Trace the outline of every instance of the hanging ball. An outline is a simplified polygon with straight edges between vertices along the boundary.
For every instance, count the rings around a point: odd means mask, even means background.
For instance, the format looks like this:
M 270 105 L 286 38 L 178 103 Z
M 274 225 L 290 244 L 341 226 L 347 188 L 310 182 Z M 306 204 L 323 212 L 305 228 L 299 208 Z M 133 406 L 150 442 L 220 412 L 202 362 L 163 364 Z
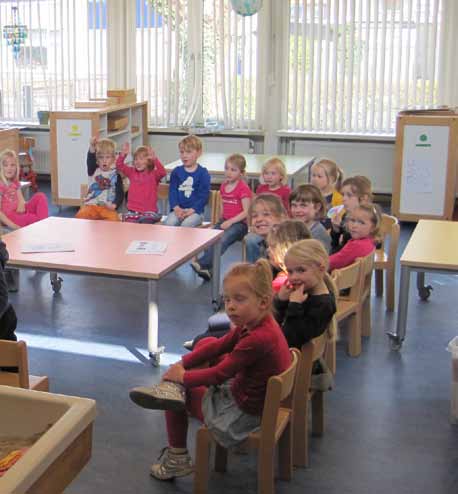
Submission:
M 231 0 L 232 7 L 239 15 L 246 16 L 251 16 L 257 13 L 261 9 L 262 5 L 262 0 Z

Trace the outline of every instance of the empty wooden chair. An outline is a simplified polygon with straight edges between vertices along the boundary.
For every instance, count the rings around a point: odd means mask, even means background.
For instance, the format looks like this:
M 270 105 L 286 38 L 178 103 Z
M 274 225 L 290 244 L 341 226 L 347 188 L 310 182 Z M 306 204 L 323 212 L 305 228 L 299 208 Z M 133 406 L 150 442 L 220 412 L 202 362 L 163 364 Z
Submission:
M 386 307 L 388 311 L 394 311 L 395 303 L 395 275 L 397 254 L 400 232 L 400 226 L 397 218 L 383 213 L 381 222 L 382 244 L 381 248 L 376 250 L 375 255 L 374 267 L 375 271 L 375 288 L 377 296 L 383 296 L 383 271 L 385 271 L 385 287 Z
M 258 449 L 258 494 L 274 494 L 274 467 L 275 447 L 278 443 L 279 477 L 284 480 L 290 480 L 292 476 L 292 419 L 294 407 L 296 370 L 301 353 L 296 349 L 292 349 L 292 363 L 282 374 L 269 378 L 260 430 L 249 435 L 246 442 L 248 447 Z M 208 490 L 210 446 L 214 440 L 207 428 L 203 425 L 197 433 L 195 463 L 194 494 L 206 494 Z M 215 460 L 215 470 L 219 472 L 226 472 L 227 456 L 227 450 L 216 443 Z
M 29 375 L 28 366 L 27 344 L 23 341 L 14 342 L 10 341 L 0 340 L 0 385 L 5 385 L 40 391 L 49 391 L 49 381 L 47 376 L 37 376 Z M 6 372 L 1 369 L 7 367 L 16 367 L 19 372 Z

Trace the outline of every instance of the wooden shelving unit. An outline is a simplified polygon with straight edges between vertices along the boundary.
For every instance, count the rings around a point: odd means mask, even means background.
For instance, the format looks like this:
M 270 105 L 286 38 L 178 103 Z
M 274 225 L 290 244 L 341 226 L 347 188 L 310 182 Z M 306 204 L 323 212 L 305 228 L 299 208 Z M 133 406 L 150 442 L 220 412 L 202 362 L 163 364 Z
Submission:
M 87 183 L 87 176 L 86 159 L 90 138 L 98 133 L 103 137 L 107 137 L 115 141 L 119 151 L 124 143 L 128 142 L 132 149 L 148 143 L 147 132 L 147 102 L 138 102 L 101 108 L 85 108 L 51 112 L 50 117 L 51 174 L 52 196 L 53 202 L 58 205 L 79 205 L 81 201 L 80 195 L 81 185 Z M 129 119 L 125 128 L 112 131 L 108 130 L 108 120 L 121 118 L 125 116 Z M 136 128 L 134 133 L 132 128 Z

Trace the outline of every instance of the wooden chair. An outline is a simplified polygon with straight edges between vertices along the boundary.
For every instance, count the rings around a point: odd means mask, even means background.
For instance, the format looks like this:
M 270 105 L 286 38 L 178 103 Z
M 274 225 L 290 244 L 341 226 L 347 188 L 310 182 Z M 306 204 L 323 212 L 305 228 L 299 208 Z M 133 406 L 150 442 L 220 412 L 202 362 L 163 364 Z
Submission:
M 260 430 L 249 435 L 246 442 L 249 447 L 258 449 L 258 494 L 274 494 L 274 465 L 275 447 L 278 443 L 279 477 L 284 480 L 290 480 L 292 476 L 292 421 L 294 406 L 296 369 L 301 355 L 297 349 L 292 349 L 292 362 L 288 369 L 279 375 L 271 377 L 268 382 Z M 203 426 L 197 432 L 195 463 L 194 494 L 206 494 L 208 490 L 210 446 L 214 440 L 207 428 Z M 219 472 L 226 472 L 227 458 L 227 450 L 216 443 L 215 460 L 215 470 Z
M 221 202 L 221 197 L 219 191 L 215 190 L 211 190 L 209 195 L 208 204 L 210 212 L 210 221 L 205 221 L 199 226 L 202 228 L 209 228 L 216 224 L 220 220 Z M 158 199 L 161 203 L 161 210 L 166 212 L 167 208 L 167 204 L 169 193 L 169 184 L 164 183 L 160 183 L 158 187 Z M 162 219 L 165 220 L 165 214 Z
M 0 367 L 15 367 L 19 368 L 17 373 L 3 371 L 0 369 L 0 385 L 5 385 L 27 389 L 42 391 L 49 391 L 49 381 L 47 376 L 37 376 L 29 375 L 28 366 L 27 346 L 24 341 L 13 342 L 11 341 L 0 340 Z
M 361 262 L 358 258 L 353 264 L 344 268 L 334 270 L 331 274 L 339 293 L 343 290 L 349 290 L 348 295 L 343 296 L 339 295 L 336 301 L 337 305 L 337 310 L 335 318 L 338 323 L 345 319 L 349 318 L 349 326 L 348 351 L 349 355 L 355 357 L 359 355 L 361 351 L 361 334 L 360 311 L 361 285 L 361 277 L 360 273 L 361 267 Z
M 371 332 L 371 298 L 372 276 L 374 265 L 374 260 L 375 252 L 369 255 L 360 259 L 361 263 L 361 286 L 360 309 L 361 336 L 370 336 Z
M 394 311 L 395 305 L 395 274 L 397 254 L 400 232 L 400 226 L 397 218 L 386 214 L 382 214 L 381 232 L 383 236 L 381 248 L 376 250 L 374 266 L 375 272 L 375 290 L 377 296 L 383 296 L 383 271 L 385 271 L 386 309 L 389 311 Z M 386 240 L 389 239 L 389 245 L 386 250 Z

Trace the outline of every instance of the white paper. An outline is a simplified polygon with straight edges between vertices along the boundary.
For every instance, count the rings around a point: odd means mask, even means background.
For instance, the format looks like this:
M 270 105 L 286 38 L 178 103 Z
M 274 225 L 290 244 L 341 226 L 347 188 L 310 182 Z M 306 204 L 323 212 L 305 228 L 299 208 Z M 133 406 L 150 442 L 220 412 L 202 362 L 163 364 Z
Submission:
M 125 254 L 148 254 L 163 255 L 167 249 L 167 245 L 165 242 L 149 241 L 137 240 L 131 242 Z
M 72 252 L 76 250 L 70 243 L 60 242 L 52 242 L 50 243 L 35 243 L 25 244 L 21 249 L 21 253 L 40 253 L 63 252 Z

